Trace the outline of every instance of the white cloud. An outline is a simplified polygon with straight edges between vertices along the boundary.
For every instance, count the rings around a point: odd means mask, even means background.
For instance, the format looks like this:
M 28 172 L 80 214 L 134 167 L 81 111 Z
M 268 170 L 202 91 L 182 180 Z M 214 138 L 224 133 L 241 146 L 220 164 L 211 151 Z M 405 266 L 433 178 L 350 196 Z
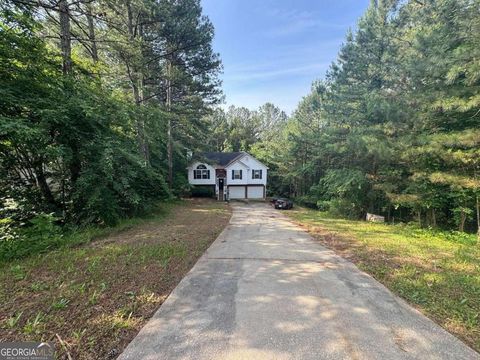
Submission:
M 251 65 L 253 66 L 246 67 L 231 71 L 227 68 L 223 77 L 225 81 L 246 81 L 277 78 L 285 76 L 298 75 L 311 75 L 318 74 L 325 71 L 328 67 L 330 63 L 317 63 L 292 66 L 279 65 L 271 62 L 270 67 Z
M 321 28 L 326 29 L 343 29 L 348 28 L 349 24 L 332 23 L 321 19 L 320 15 L 316 12 L 312 11 L 313 12 L 302 11 L 294 9 L 274 8 L 265 10 L 266 14 L 271 17 L 276 19 L 278 26 L 275 27 L 266 31 L 265 35 L 268 37 L 280 37 L 288 35 L 296 34 Z

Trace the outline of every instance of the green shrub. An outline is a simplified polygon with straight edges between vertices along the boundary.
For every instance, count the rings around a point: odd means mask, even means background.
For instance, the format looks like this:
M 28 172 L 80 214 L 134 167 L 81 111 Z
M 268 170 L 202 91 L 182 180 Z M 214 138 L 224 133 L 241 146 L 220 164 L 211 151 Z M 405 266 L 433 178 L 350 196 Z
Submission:
M 331 201 L 322 200 L 318 200 L 316 204 L 318 210 L 321 211 L 330 211 Z
M 97 160 L 93 160 L 89 167 L 82 172 L 73 191 L 74 222 L 84 224 L 98 224 L 111 226 L 117 224 L 120 219 L 143 214 L 148 211 L 158 200 L 170 197 L 170 193 L 163 176 L 152 168 L 144 165 L 139 157 L 124 150 L 120 144 L 114 142 L 105 145 L 103 152 L 97 155 Z
M 360 204 L 355 203 L 347 199 L 334 199 L 330 201 L 329 212 L 332 216 L 337 217 L 346 217 L 352 219 L 360 219 L 363 214 L 363 210 Z
M 185 175 L 182 169 L 182 172 L 179 172 L 175 174 L 173 183 L 174 185 L 174 189 L 173 187 L 172 192 L 174 196 L 182 198 L 183 197 L 187 197 L 191 195 L 191 189 L 193 187 L 189 184 L 188 179 Z
M 315 209 L 317 209 L 317 200 L 315 197 L 311 197 L 311 196 L 306 195 L 304 196 L 300 196 L 295 198 L 295 201 L 299 204 L 308 208 Z
M 9 218 L 2 218 L 4 219 L 0 219 L 0 243 L 11 241 L 13 241 L 18 237 L 17 233 L 15 229 L 15 223 L 13 219 Z
M 375 194 L 370 185 L 368 179 L 363 171 L 356 169 L 344 168 L 346 169 L 339 169 L 329 170 L 320 182 L 320 186 L 323 190 L 326 198 L 331 200 L 329 207 L 334 216 L 342 216 L 354 219 L 360 218 L 365 212 L 367 205 Z
M 15 236 L 7 238 L 2 238 L 0 245 L 0 261 L 6 261 L 21 258 L 33 254 L 37 254 L 46 252 L 61 245 L 63 240 L 63 236 L 60 227 L 55 224 L 56 218 L 51 214 L 39 214 L 30 220 L 26 226 L 15 230 Z
M 215 197 L 215 188 L 212 186 L 204 185 L 206 186 L 199 185 L 201 186 L 194 186 L 191 191 L 192 196 L 197 197 Z

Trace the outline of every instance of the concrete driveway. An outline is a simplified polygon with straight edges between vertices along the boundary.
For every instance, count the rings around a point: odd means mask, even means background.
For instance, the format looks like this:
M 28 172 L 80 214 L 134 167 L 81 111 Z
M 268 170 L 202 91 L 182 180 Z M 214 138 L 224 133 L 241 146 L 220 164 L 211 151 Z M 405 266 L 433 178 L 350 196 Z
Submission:
M 389 292 L 385 287 L 347 261 L 317 243 L 306 233 L 287 219 L 284 215 L 265 204 L 233 204 L 233 216 L 229 225 L 172 293 L 158 311 L 118 359 L 233 359 L 407 359 L 480 359 L 480 355 Z

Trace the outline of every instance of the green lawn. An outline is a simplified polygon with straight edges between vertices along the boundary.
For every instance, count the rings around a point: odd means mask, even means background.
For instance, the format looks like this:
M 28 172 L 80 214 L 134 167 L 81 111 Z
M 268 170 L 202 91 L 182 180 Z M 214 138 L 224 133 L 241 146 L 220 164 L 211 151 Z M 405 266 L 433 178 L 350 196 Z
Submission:
M 360 268 L 373 276 L 395 293 L 405 299 L 449 331 L 462 339 L 475 349 L 480 351 L 480 246 L 475 235 L 422 229 L 409 225 L 391 225 L 332 218 L 327 213 L 301 208 L 288 212 L 289 216 L 305 227 L 322 243 L 357 264 Z
M 15 260 L 0 262 L 0 341 L 54 341 L 59 358 L 66 358 L 67 352 L 74 359 L 106 359 L 115 358 L 135 335 L 227 224 L 231 214 L 229 206 L 206 198 L 172 203 L 162 204 L 156 212 L 147 218 L 127 220 L 115 228 L 91 229 L 68 234 L 59 246 L 53 250 Z

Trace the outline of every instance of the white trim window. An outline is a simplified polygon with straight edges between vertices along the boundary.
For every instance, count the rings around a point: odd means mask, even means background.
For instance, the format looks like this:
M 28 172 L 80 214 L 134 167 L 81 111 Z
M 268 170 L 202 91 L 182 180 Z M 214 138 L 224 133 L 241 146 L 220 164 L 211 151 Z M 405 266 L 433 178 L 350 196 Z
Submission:
M 241 169 L 239 170 L 232 170 L 232 179 L 235 180 L 241 180 L 242 178 L 242 171 Z
M 210 179 L 210 170 L 208 170 L 206 166 L 202 164 L 199 164 L 196 169 L 193 170 L 194 179 Z
M 258 170 L 252 170 L 252 179 L 262 179 L 262 169 Z

